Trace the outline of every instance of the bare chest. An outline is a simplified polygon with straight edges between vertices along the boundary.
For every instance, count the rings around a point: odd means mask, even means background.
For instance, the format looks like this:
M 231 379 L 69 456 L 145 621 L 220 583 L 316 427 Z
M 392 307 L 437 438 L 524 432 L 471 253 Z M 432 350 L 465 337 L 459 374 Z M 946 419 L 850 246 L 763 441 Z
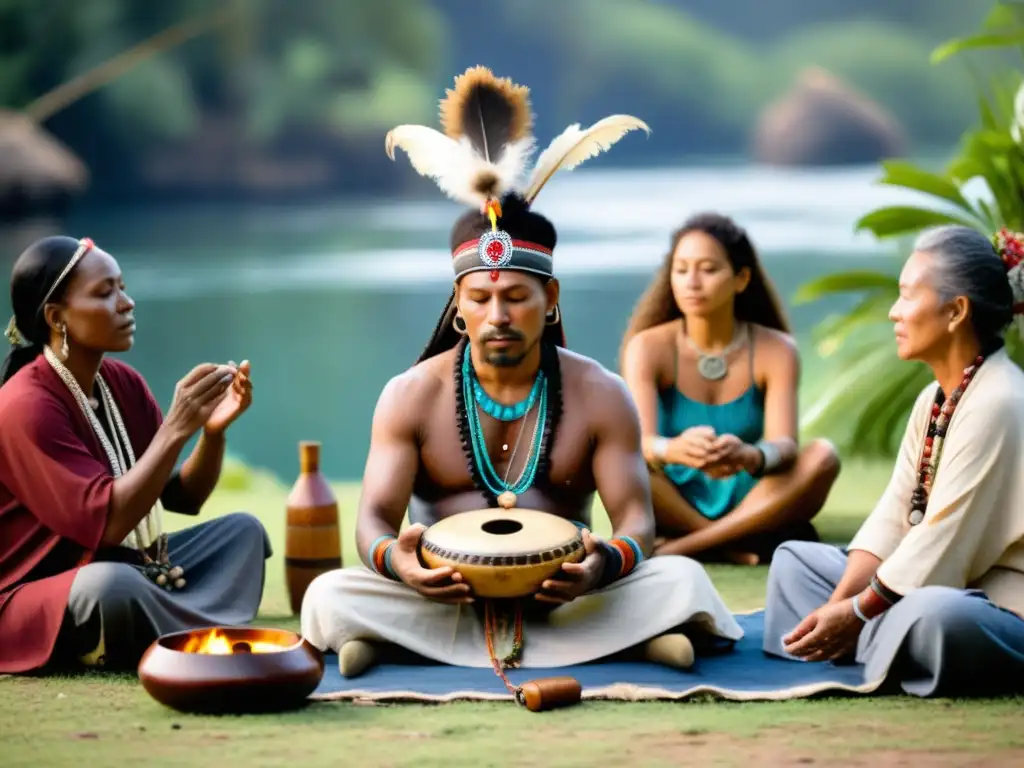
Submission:
M 592 494 L 595 487 L 591 466 L 593 450 L 590 426 L 580 404 L 565 403 L 556 425 L 542 422 L 537 408 L 516 421 L 499 421 L 479 412 L 477 420 L 478 429 L 471 430 L 465 424 L 469 415 L 458 415 L 453 391 L 448 390 L 431 409 L 421 443 L 420 470 L 416 485 L 417 496 L 436 499 L 476 490 L 470 468 L 475 463 L 477 473 L 490 478 L 498 487 L 520 485 L 541 485 L 567 502 Z M 541 453 L 545 440 L 549 443 L 547 473 Z

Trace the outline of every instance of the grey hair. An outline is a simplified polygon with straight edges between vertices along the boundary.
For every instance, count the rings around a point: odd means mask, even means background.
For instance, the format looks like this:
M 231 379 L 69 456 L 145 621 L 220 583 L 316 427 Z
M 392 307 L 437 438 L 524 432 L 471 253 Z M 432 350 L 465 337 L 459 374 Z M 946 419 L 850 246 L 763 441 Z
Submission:
M 935 259 L 935 270 L 931 278 L 942 302 L 948 302 L 959 296 L 965 296 L 970 302 L 970 321 L 981 347 L 982 354 L 989 354 L 1004 346 L 1003 334 L 1013 319 L 1013 295 L 1005 266 L 990 239 L 975 229 L 959 225 L 943 225 L 926 230 L 917 239 L 913 250 L 930 254 Z

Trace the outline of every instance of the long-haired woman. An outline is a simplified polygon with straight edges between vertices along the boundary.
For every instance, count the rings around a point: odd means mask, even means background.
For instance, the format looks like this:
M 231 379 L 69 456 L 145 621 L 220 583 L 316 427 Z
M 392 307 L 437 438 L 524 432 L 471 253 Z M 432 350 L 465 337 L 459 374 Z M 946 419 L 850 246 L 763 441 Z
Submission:
M 791 539 L 817 539 L 811 520 L 821 510 L 840 467 L 834 448 L 824 439 L 798 446 L 799 355 L 779 301 L 746 232 L 727 216 L 704 212 L 689 219 L 673 235 L 669 252 L 633 313 L 622 347 L 622 371 L 638 408 L 642 424 L 644 452 L 650 466 L 654 509 L 661 541 L 656 554 L 678 554 L 710 560 L 723 558 L 750 565 L 768 561 L 778 544 Z

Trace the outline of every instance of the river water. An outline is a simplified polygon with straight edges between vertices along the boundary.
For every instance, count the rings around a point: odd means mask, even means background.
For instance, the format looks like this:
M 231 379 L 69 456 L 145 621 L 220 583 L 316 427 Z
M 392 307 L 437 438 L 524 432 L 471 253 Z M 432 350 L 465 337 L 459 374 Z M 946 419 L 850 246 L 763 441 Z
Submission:
M 429 337 L 451 288 L 448 229 L 459 212 L 424 181 L 422 200 L 348 201 L 299 207 L 213 206 L 111 210 L 76 215 L 68 223 L 70 234 L 91 237 L 119 259 L 137 308 L 137 346 L 124 358 L 143 372 L 165 409 L 177 380 L 200 361 L 252 360 L 255 405 L 230 431 L 230 452 L 291 482 L 297 470 L 297 441 L 323 441 L 323 469 L 334 479 L 358 479 L 365 461 L 372 409 L 384 382 L 414 361 Z M 555 267 L 562 284 L 562 310 L 571 346 L 612 368 L 630 310 L 666 251 L 670 232 L 694 211 L 713 209 L 731 214 L 748 228 L 778 289 L 787 301 L 797 286 L 814 275 L 855 267 L 894 267 L 894 250 L 852 230 L 856 219 L 875 206 L 908 199 L 901 192 L 876 185 L 878 168 L 796 171 L 724 166 L 649 170 L 582 170 L 556 178 L 542 193 L 536 208 L 553 220 L 560 233 Z M 818 303 L 789 309 L 796 330 L 801 339 L 828 312 L 839 308 Z

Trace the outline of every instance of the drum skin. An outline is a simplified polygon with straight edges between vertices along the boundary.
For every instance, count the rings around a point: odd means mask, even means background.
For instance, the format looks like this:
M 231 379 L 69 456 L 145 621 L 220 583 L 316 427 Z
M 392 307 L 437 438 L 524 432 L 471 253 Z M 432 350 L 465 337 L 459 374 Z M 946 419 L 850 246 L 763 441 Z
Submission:
M 421 536 L 420 557 L 429 568 L 451 567 L 462 575 L 475 596 L 483 598 L 518 598 L 536 594 L 545 580 L 555 575 L 564 563 L 581 561 L 585 554 L 581 531 L 570 521 L 544 511 L 512 508 L 476 510 L 455 514 L 432 525 Z

